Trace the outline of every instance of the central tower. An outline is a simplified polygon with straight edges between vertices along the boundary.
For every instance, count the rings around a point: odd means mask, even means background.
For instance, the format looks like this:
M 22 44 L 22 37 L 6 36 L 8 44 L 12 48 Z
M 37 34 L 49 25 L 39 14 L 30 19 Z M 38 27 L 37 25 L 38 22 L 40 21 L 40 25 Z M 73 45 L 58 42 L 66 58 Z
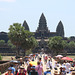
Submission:
M 42 14 L 39 20 L 39 25 L 36 31 L 39 32 L 39 31 L 44 32 L 44 31 L 48 32 L 49 31 L 47 25 L 46 19 L 43 13 Z

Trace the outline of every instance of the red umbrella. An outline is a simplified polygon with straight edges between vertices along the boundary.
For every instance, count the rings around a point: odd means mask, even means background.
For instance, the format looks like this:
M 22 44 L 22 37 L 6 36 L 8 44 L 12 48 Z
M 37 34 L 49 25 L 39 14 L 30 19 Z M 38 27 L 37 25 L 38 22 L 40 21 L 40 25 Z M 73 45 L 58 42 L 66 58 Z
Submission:
M 72 58 L 67 57 L 63 57 L 62 60 L 73 61 Z

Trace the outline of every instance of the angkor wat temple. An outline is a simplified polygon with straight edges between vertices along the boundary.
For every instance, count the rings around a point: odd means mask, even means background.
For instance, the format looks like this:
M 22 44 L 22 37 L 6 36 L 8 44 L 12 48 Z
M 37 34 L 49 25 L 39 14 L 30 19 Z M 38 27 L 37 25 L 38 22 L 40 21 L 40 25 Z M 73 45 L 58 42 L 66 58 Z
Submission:
M 39 20 L 39 26 L 37 28 L 36 32 L 32 32 L 36 35 L 33 36 L 37 39 L 40 39 L 45 38 L 43 39 L 48 39 L 49 37 L 58 36 L 64 37 L 64 29 L 63 25 L 61 21 L 59 22 L 57 28 L 56 27 L 56 32 L 50 32 L 49 28 L 48 30 L 46 19 L 43 13 L 42 14 Z M 26 21 L 24 21 L 23 26 L 24 26 L 26 30 L 30 30 L 28 24 L 27 25 Z
M 50 31 L 47 26 L 47 22 L 45 17 L 43 13 L 42 14 L 39 20 L 39 24 L 36 31 L 32 33 L 34 33 L 34 35 L 35 39 L 36 38 L 39 43 L 39 45 L 36 49 L 42 50 L 40 49 L 48 50 L 47 43 L 49 37 L 58 36 L 60 36 L 64 38 L 64 27 L 62 22 L 60 21 L 57 26 L 56 31 L 57 32 L 50 32 Z M 5 40 L 7 42 L 9 38 L 8 37 L 8 33 L 4 32 L 0 32 L 0 40 Z M 24 21 L 23 26 L 24 26 L 26 30 L 30 31 L 29 27 L 26 21 Z

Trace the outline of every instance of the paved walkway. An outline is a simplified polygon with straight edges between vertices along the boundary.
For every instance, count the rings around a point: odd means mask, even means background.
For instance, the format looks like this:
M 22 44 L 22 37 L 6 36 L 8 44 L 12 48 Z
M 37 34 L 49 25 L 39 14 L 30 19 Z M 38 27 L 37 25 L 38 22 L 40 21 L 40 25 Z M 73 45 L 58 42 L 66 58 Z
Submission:
M 42 56 L 43 68 L 44 71 L 46 71 L 46 64 L 44 63 L 43 56 Z M 54 66 L 55 61 L 56 60 L 52 59 L 52 65 Z M 51 70 L 52 75 L 54 75 L 54 69 Z M 24 65 L 25 69 L 27 69 L 27 65 Z M 34 61 L 39 61 L 37 59 Z M 2 74 L 2 75 L 6 75 L 4 74 L 6 73 Z M 69 73 L 69 75 L 70 75 L 70 74 Z

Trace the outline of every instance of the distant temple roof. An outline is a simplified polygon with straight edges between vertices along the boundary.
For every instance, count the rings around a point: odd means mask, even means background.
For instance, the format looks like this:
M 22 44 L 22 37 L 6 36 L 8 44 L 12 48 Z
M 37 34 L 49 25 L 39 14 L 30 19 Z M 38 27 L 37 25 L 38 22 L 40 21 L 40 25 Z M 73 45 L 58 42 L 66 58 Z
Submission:
M 29 28 L 29 27 L 26 21 L 24 21 L 23 26 L 25 29 L 26 30 L 30 31 Z

